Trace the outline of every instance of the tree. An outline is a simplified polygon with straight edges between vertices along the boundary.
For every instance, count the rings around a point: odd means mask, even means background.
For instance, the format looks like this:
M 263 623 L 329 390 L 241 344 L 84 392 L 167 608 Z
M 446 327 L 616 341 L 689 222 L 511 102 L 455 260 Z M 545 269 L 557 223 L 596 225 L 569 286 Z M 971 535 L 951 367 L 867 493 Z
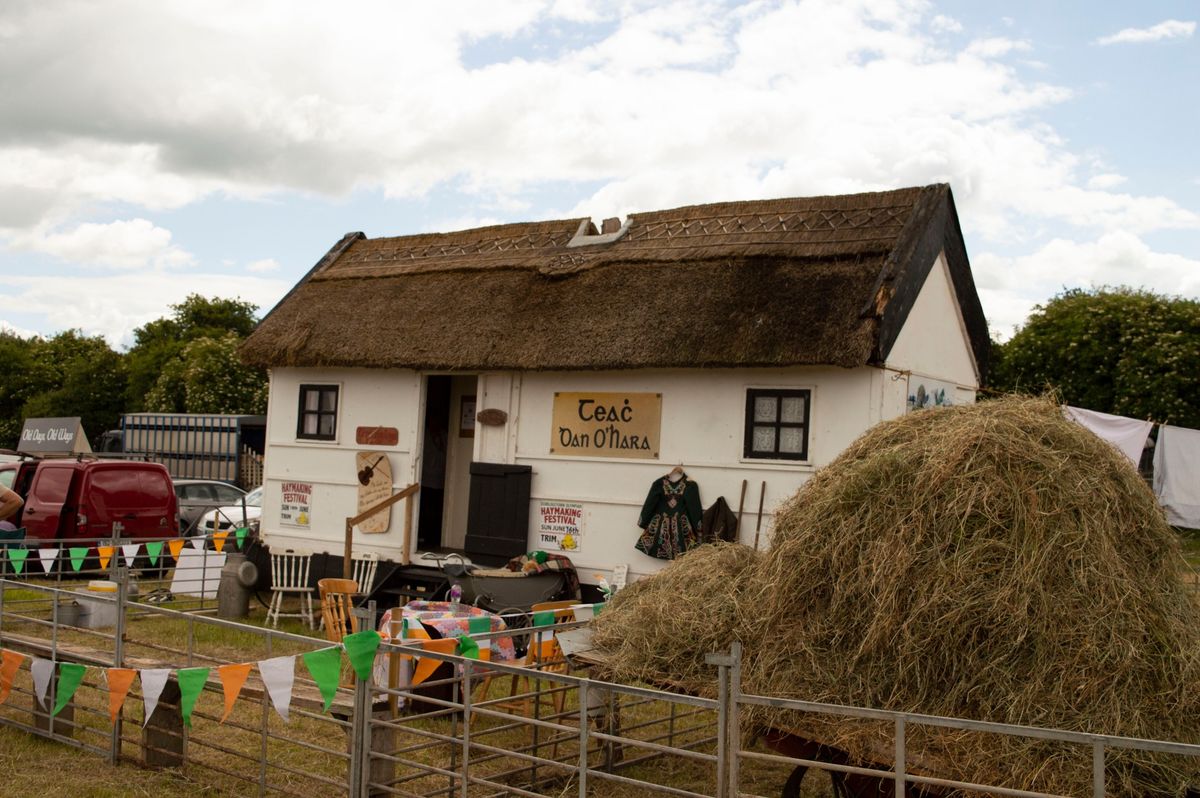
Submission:
M 127 391 L 127 409 L 166 412 L 216 412 L 188 410 L 184 373 L 189 368 L 185 352 L 190 343 L 201 339 L 219 340 L 232 333 L 239 341 L 251 332 L 256 324 L 256 305 L 236 299 L 205 298 L 192 293 L 181 303 L 171 306 L 173 317 L 157 319 L 134 331 L 135 342 L 127 354 L 129 379 Z M 227 412 L 257 412 L 246 409 Z M 265 372 L 260 373 L 265 388 Z
M 117 425 L 123 410 L 126 382 L 126 374 L 122 356 L 111 349 L 102 336 L 89 337 L 76 330 L 69 330 L 48 339 L 32 339 L 25 376 L 27 397 L 19 414 L 20 419 L 43 417 L 80 417 L 85 433 L 92 437 Z
M 33 371 L 32 355 L 35 339 L 26 339 L 9 332 L 0 332 L 0 362 L 5 365 L 6 376 L 0 383 L 0 448 L 16 449 L 23 421 L 23 408 L 34 392 L 30 375 Z
M 1066 403 L 1093 410 L 1200 429 L 1200 302 L 1126 288 L 1104 288 L 1088 291 L 1073 288 L 1036 307 L 1026 324 L 1007 342 L 998 347 L 992 365 L 992 388 L 1006 391 L 1038 392 L 1050 388 L 1058 391 Z
M 169 362 L 146 399 L 147 410 L 166 412 L 219 413 L 242 413 L 261 414 L 266 412 L 267 379 L 263 370 L 242 365 L 237 353 L 241 338 L 232 331 L 222 336 L 197 338 L 185 346 L 179 359 Z

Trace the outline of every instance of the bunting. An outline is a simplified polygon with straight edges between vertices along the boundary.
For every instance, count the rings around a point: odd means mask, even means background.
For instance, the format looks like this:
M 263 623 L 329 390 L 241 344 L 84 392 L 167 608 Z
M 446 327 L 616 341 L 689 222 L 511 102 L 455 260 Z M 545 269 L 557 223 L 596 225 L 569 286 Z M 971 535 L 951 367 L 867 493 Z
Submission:
M 248 529 L 245 527 L 238 527 L 235 533 L 237 546 L 239 550 L 243 548 L 246 537 L 248 533 Z
M 54 669 L 54 661 L 33 657 L 30 668 L 32 675 L 36 694 L 39 703 L 45 708 L 50 683 Z
M 56 702 L 52 712 L 52 716 L 59 714 L 73 696 L 82 682 L 87 668 L 83 665 L 72 663 L 60 663 Z
M 484 615 L 482 616 L 470 616 L 468 620 L 468 632 L 472 635 L 490 633 L 492 628 L 492 619 L 488 616 Z
M 77 572 L 81 570 L 88 551 L 88 547 L 71 547 L 69 550 L 70 561 L 73 571 Z
M 286 722 L 289 720 L 289 710 L 293 692 L 295 672 L 295 655 L 277 657 L 258 662 L 259 671 L 272 703 L 280 717 Z
M 553 610 L 544 610 L 533 613 L 533 626 L 537 627 L 554 625 L 555 621 L 555 614 Z
M 191 729 L 191 717 L 195 704 L 207 681 L 210 671 L 208 667 L 181 668 L 177 672 L 177 681 L 179 685 L 181 695 L 180 706 L 182 717 L 186 726 Z
M 468 635 L 464 634 L 459 634 L 457 652 L 460 656 L 471 659 L 480 659 L 480 648 L 477 642 Z
M 229 533 L 228 530 L 223 530 L 214 532 L 213 537 L 214 548 L 218 553 L 222 553 Z
M 0 652 L 0 689 L 0 704 L 4 703 L 8 698 L 12 688 L 14 677 L 20 666 L 25 659 L 25 655 L 6 649 Z
M 121 712 L 122 708 L 137 672 L 134 668 L 108 668 L 106 672 L 106 679 L 109 691 L 109 706 L 110 722 L 114 724 Z
M 141 547 L 141 543 L 136 543 L 122 544 L 121 549 L 125 561 L 126 567 L 133 569 L 136 558 L 139 553 Z
M 370 679 L 372 667 L 376 652 L 381 642 L 381 635 L 376 630 L 365 630 L 348 635 L 343 638 L 343 645 L 350 660 L 351 665 L 358 677 L 365 681 Z
M 244 685 L 253 666 L 252 663 L 222 665 L 218 667 L 218 676 L 222 684 L 225 703 L 224 711 L 220 722 L 224 723 L 231 713 L 234 705 Z
M 151 541 L 145 543 L 145 548 L 151 567 L 156 567 L 163 548 L 163 541 Z
M 341 671 L 341 649 L 337 646 L 326 648 L 302 654 L 302 658 L 309 672 L 316 683 L 324 701 L 323 711 L 328 711 L 336 694 Z
M 38 548 L 38 555 L 45 574 L 50 574 L 59 553 L 59 549 L 55 548 Z
M 176 538 L 168 541 L 168 548 L 174 560 L 178 561 L 182 550 L 184 548 L 186 541 L 182 538 Z
M 21 574 L 27 557 L 29 553 L 29 549 L 14 547 L 10 547 L 5 550 L 15 573 Z
M 97 551 L 99 556 L 100 570 L 106 570 L 115 549 L 111 546 L 97 546 Z
M 147 725 L 153 714 L 170 675 L 170 669 L 142 669 L 139 671 L 142 686 L 144 709 L 144 715 L 143 728 Z
M 203 551 L 205 547 L 206 539 L 202 536 L 198 535 L 198 536 L 192 538 L 191 541 L 192 548 L 199 551 Z

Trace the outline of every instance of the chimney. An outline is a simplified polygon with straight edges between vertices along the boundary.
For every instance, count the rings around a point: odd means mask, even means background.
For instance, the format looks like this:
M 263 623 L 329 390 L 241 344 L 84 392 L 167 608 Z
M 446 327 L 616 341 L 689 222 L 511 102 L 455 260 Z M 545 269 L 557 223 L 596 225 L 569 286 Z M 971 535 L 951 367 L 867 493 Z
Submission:
M 615 217 L 603 219 L 601 233 L 602 235 L 615 233 L 619 231 L 621 227 L 621 220 Z

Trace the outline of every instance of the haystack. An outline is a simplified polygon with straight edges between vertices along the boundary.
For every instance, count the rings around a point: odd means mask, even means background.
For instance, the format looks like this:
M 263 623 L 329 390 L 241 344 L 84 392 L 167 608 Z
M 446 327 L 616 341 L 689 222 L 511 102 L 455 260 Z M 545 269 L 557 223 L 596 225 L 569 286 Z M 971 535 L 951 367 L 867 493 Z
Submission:
M 687 608 L 663 637 L 618 649 L 618 675 L 648 679 L 666 649 L 712 614 L 726 619 L 722 637 L 743 642 L 745 691 L 896 710 L 1140 737 L 1200 743 L 1200 607 L 1182 582 L 1178 542 L 1143 480 L 1124 457 L 1091 433 L 1067 420 L 1050 400 L 1016 398 L 913 414 L 874 427 L 813 478 L 778 512 L 771 548 L 736 578 L 693 587 L 700 579 L 673 573 L 702 567 L 714 554 L 689 555 L 643 584 L 601 618 L 596 638 L 603 644 L 615 630 L 639 628 L 641 607 L 657 604 Z M 1083 747 L 925 728 L 908 740 L 909 758 L 942 776 L 1068 795 L 1090 791 L 1091 753 Z M 1175 758 L 1109 752 L 1110 795 L 1178 795 L 1185 783 L 1200 783 L 1200 762 Z M 890 753 L 890 729 L 877 724 L 783 713 L 752 720 L 801 731 L 867 759 Z M 702 693 L 712 684 L 701 654 L 657 674 Z

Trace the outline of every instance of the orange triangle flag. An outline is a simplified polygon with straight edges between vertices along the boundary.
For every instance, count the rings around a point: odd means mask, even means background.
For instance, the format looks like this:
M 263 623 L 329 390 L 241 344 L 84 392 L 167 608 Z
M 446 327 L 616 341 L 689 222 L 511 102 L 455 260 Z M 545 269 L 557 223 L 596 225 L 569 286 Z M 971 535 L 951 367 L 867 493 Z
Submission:
M 227 664 L 217 668 L 218 674 L 222 684 L 225 701 L 225 709 L 220 722 L 224 723 L 230 714 L 237 698 L 252 668 L 253 663 L 243 663 L 241 664 Z
M 26 655 L 6 649 L 0 652 L 2 659 L 0 663 L 0 703 L 6 701 L 12 688 L 15 675 Z
M 428 679 L 443 661 L 431 658 L 417 656 L 418 662 L 411 680 L 411 686 L 416 686 Z M 458 641 L 454 637 L 424 641 L 422 648 L 444 654 L 453 654 L 457 652 Z
M 115 549 L 111 546 L 97 546 L 97 550 L 99 557 L 100 569 L 102 570 L 106 569 Z
M 218 531 L 214 532 L 213 537 L 214 548 L 218 553 L 222 552 L 229 533 L 227 529 L 223 531 Z
M 185 540 L 182 538 L 176 538 L 168 541 L 169 550 L 173 558 L 178 561 L 181 552 L 185 544 Z
M 128 693 L 137 674 L 137 670 L 128 668 L 109 668 L 106 672 L 107 681 L 109 690 L 109 702 L 110 722 L 114 723 L 119 715 Z

